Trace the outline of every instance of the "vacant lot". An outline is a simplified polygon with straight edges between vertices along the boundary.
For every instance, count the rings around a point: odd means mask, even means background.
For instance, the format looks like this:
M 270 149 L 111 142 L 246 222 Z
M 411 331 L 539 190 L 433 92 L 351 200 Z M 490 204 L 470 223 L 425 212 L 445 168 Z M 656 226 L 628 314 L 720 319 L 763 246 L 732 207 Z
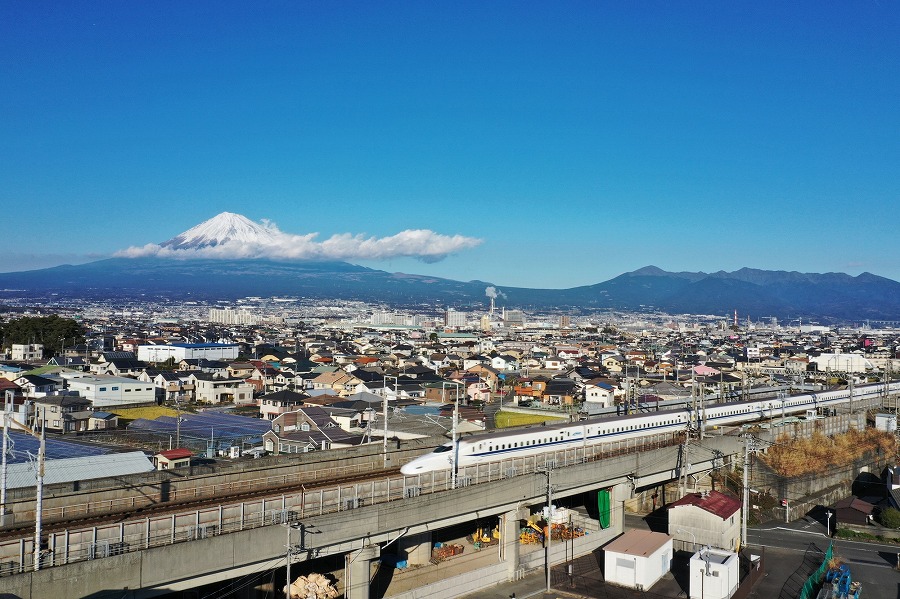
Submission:
M 556 418 L 542 415 L 503 411 L 499 411 L 495 416 L 495 426 L 498 428 L 504 428 L 539 424 L 543 422 L 556 423 L 568 420 L 564 418 Z

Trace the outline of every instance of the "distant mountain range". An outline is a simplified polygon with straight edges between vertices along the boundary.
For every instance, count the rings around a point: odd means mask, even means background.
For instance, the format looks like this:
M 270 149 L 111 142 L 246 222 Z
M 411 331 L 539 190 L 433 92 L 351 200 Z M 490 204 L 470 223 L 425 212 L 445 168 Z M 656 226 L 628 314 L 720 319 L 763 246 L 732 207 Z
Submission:
M 173 299 L 230 300 L 250 296 L 295 296 L 381 302 L 397 305 L 432 304 L 485 307 L 490 303 L 484 291 L 494 283 L 478 281 L 463 282 L 433 277 L 387 272 L 340 262 L 282 262 L 262 259 L 230 260 L 199 259 L 190 261 L 155 258 L 113 258 L 76 266 L 67 265 L 44 269 L 0 274 L 0 296 L 34 298 L 51 296 L 91 299 L 118 297 L 135 299 L 168 297 Z M 749 269 L 716 273 L 668 272 L 649 266 L 594 285 L 563 289 L 499 288 L 498 305 L 526 308 L 614 309 L 635 311 L 658 310 L 669 313 L 716 314 L 727 316 L 738 310 L 740 317 L 812 318 L 859 321 L 867 319 L 900 320 L 900 283 L 867 273 L 855 277 L 838 273 L 817 274 Z
M 286 296 L 383 302 L 399 306 L 422 304 L 486 308 L 490 303 L 485 291 L 495 283 L 479 281 L 462 282 L 434 277 L 385 272 L 340 261 L 282 261 L 260 258 L 224 259 L 198 257 L 212 251 L 253 257 L 256 247 L 274 243 L 270 230 L 239 215 L 224 213 L 158 246 L 166 249 L 166 257 L 113 258 L 76 266 L 68 265 L 29 271 L 0 274 L 0 296 L 28 298 L 50 297 L 95 299 L 108 297 L 230 300 L 250 296 Z M 736 309 L 743 320 L 746 316 L 832 320 L 900 320 L 900 282 L 866 273 L 855 277 L 840 273 L 817 274 L 744 268 L 734 272 L 669 272 L 649 266 L 594 285 L 563 289 L 499 288 L 498 305 L 533 309 L 562 308 L 592 311 L 605 309 L 731 315 Z

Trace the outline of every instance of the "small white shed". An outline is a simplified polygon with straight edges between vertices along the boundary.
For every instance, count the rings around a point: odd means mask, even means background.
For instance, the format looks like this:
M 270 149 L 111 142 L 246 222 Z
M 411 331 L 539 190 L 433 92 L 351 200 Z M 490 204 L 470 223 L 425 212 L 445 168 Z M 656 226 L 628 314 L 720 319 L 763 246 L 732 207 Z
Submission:
M 604 547 L 605 577 L 607 582 L 639 590 L 648 590 L 666 573 L 670 570 L 673 551 L 673 540 L 669 535 L 645 530 L 629 530 Z
M 733 595 L 739 586 L 739 562 L 737 553 L 705 547 L 692 556 L 689 563 L 690 576 L 689 583 L 689 591 L 690 599 L 727 599 Z

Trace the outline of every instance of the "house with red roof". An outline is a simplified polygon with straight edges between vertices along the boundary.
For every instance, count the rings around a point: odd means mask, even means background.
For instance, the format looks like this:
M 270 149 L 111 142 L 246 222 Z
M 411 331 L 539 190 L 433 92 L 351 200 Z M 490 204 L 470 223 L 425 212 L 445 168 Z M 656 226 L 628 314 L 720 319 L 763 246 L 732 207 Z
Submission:
M 709 546 L 735 552 L 739 547 L 741 526 L 741 501 L 720 491 L 711 490 L 686 495 L 668 506 L 668 530 L 670 535 L 674 537 L 676 549 L 695 551 L 704 546 Z
M 168 470 L 190 466 L 190 462 L 193 454 L 189 449 L 177 448 L 159 452 L 153 458 L 153 463 L 157 470 Z

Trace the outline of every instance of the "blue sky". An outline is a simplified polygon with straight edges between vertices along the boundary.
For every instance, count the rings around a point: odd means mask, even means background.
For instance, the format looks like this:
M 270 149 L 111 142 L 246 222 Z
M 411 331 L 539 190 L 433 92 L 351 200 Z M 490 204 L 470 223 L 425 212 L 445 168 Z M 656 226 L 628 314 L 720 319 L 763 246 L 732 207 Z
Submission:
M 93 2 L 10 2 L 0 5 L 0 194 L 5 219 L 0 242 L 0 272 L 108 257 L 125 248 L 164 241 L 225 210 L 274 222 L 281 231 L 326 239 L 345 234 L 381 239 L 415 228 L 482 241 L 432 264 L 407 257 L 354 261 L 385 270 L 489 281 L 499 286 L 564 287 L 596 283 L 651 263 L 667 270 L 732 270 L 744 267 L 812 272 L 870 272 L 900 280 L 896 230 L 900 191 L 900 9 L 894 2 L 546 2 L 240 2 L 185 3 Z

